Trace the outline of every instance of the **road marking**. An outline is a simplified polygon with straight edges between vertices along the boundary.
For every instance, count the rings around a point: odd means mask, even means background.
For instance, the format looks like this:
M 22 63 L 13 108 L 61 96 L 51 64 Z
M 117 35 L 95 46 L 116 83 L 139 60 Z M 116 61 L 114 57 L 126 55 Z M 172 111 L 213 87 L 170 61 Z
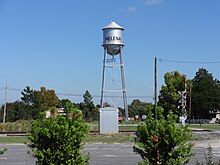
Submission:
M 117 155 L 101 155 L 99 156 L 108 157 L 120 157 Z

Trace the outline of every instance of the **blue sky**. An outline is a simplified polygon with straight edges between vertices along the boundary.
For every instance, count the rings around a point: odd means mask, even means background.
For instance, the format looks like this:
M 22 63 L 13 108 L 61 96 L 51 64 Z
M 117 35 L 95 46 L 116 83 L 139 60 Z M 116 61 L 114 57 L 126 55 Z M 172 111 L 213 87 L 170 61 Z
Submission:
M 79 1 L 67 0 L 0 0 L 0 7 L 0 88 L 4 88 L 6 80 L 9 88 L 22 89 L 29 85 L 34 89 L 38 89 L 42 86 L 60 93 L 82 94 L 88 89 L 92 95 L 100 95 L 101 87 L 102 65 L 103 56 L 102 39 L 102 28 L 113 20 L 126 29 L 123 34 L 125 45 L 123 54 L 127 94 L 129 96 L 153 96 L 153 86 L 154 58 L 179 61 L 192 61 L 205 62 L 220 61 L 220 0 L 114 0 L 109 1 L 97 0 L 83 0 Z M 163 77 L 165 73 L 177 70 L 181 73 L 186 74 L 189 79 L 192 79 L 199 68 L 203 67 L 213 74 L 214 78 L 220 79 L 220 63 L 212 64 L 201 63 L 193 64 L 161 62 L 158 61 L 158 91 L 163 83 Z M 20 99 L 20 92 L 16 91 L 8 91 L 8 102 Z M 74 102 L 78 102 L 82 101 L 82 97 L 67 97 Z M 0 103 L 4 102 L 4 91 L 0 90 Z M 95 103 L 99 103 L 99 98 L 94 98 Z M 144 101 L 152 101 L 152 99 L 141 99 Z

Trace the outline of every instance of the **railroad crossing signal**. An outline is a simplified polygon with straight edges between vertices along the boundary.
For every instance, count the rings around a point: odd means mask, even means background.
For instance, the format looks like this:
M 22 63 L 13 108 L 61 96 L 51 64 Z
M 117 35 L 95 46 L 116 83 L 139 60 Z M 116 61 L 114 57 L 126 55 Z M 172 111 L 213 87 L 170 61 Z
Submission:
M 181 92 L 179 91 L 178 90 L 180 100 L 179 101 L 178 109 L 180 109 L 183 115 L 184 114 L 186 113 L 186 108 L 187 104 L 186 106 L 187 100 L 186 102 L 187 94 L 186 90 Z

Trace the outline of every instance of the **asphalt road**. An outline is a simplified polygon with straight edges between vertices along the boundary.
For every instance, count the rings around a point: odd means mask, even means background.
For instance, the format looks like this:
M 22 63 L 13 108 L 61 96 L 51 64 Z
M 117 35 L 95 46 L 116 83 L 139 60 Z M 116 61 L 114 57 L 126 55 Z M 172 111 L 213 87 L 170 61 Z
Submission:
M 125 165 L 133 165 L 137 164 L 137 162 L 141 160 L 140 156 L 134 153 L 132 148 L 134 144 L 86 144 L 84 148 L 85 152 L 89 152 L 90 154 L 90 165 Z M 4 148 L 4 147 L 8 149 L 8 150 L 5 154 L 1 155 L 0 156 L 0 165 L 34 165 L 36 160 L 29 155 L 27 153 L 28 149 L 26 145 L 22 144 L 0 144 L 0 149 Z M 203 141 L 196 141 L 192 142 L 195 143 L 193 150 L 196 154 L 194 158 L 187 164 L 190 165 L 195 165 L 197 161 L 201 162 L 205 162 L 204 154 L 207 149 L 206 149 L 209 144 L 212 146 L 213 150 L 213 156 L 215 160 L 216 160 L 220 159 L 220 140 L 207 140 Z

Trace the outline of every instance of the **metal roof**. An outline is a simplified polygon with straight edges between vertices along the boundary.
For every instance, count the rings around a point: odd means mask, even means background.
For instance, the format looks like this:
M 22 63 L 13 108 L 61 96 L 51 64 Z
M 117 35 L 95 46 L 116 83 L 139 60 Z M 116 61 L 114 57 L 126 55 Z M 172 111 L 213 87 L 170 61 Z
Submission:
M 109 24 L 102 28 L 102 30 L 107 29 L 120 29 L 124 30 L 125 29 L 116 23 L 117 22 L 111 21 Z

